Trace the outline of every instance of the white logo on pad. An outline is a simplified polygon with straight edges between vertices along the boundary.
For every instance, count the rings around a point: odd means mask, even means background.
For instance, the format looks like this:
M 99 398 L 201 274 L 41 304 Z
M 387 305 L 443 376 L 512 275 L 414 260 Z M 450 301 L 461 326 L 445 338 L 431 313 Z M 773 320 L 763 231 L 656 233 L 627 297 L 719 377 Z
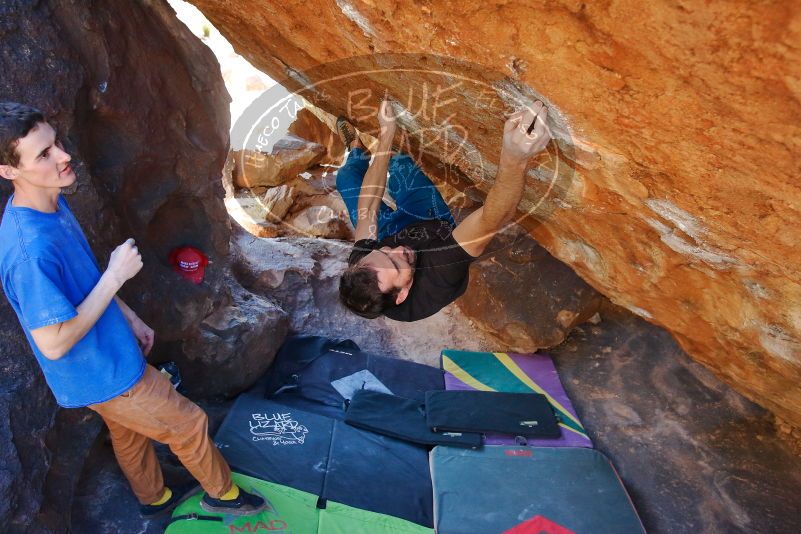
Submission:
M 252 419 L 249 423 L 253 441 L 271 441 L 274 445 L 284 445 L 303 444 L 308 430 L 304 425 L 300 425 L 297 421 L 293 420 L 290 413 L 281 413 L 267 414 L 253 413 Z

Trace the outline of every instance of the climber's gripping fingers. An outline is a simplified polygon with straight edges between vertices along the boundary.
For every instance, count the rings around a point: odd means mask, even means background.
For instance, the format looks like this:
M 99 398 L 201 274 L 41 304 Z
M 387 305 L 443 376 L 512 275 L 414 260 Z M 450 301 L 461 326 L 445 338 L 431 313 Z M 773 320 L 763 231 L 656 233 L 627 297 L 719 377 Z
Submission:
M 381 103 L 379 108 L 378 119 L 380 128 L 381 136 L 393 138 L 396 128 L 396 118 L 394 110 L 389 99 L 385 98 Z
M 546 124 L 547 116 L 547 109 L 541 101 L 537 101 L 532 107 L 521 110 L 509 117 L 504 126 L 503 151 L 509 156 L 526 160 L 544 150 L 550 140 L 550 133 Z

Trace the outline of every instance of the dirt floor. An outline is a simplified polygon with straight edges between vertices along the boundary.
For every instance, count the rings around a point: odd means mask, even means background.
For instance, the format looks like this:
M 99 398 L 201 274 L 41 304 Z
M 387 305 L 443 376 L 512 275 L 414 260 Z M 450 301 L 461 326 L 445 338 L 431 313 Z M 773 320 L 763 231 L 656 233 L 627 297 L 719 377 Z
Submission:
M 622 309 L 606 306 L 601 324 L 580 326 L 561 346 L 551 350 L 567 391 L 597 448 L 612 460 L 624 482 L 649 533 L 798 533 L 801 504 L 801 460 L 777 436 L 769 414 L 734 392 L 680 350 L 669 334 Z M 137 511 L 137 504 L 117 466 L 106 437 L 98 439 L 84 473 L 73 510 L 72 532 L 150 533 L 162 532 L 168 520 L 143 521 Z M 168 482 L 185 480 L 187 476 L 166 448 L 159 446 Z M 224 417 L 231 402 L 202 403 L 210 415 L 213 433 Z M 434 355 L 415 358 L 435 364 Z

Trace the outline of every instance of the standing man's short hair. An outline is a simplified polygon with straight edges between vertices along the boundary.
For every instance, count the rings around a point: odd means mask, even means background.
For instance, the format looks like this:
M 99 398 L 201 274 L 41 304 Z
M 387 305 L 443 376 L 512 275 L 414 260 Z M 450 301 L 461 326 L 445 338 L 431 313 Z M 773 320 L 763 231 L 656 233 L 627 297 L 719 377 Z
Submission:
M 31 106 L 13 102 L 1 102 L 0 107 L 0 165 L 8 165 L 14 167 L 19 165 L 20 157 L 16 150 L 19 140 L 25 137 L 37 124 L 46 122 L 44 115 L 40 110 Z

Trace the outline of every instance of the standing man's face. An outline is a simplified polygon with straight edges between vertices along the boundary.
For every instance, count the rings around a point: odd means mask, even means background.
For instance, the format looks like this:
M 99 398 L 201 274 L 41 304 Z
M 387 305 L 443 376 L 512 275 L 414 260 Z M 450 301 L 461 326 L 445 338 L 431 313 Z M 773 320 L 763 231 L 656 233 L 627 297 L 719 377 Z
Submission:
M 25 183 L 41 188 L 50 188 L 59 189 L 74 184 L 76 176 L 70 164 L 71 156 L 64 151 L 54 129 L 48 123 L 39 123 L 23 138 L 18 141 L 16 151 L 20 158 L 18 165 L 14 167 L 5 166 L 3 175 L 14 181 L 19 181 L 18 185 Z

